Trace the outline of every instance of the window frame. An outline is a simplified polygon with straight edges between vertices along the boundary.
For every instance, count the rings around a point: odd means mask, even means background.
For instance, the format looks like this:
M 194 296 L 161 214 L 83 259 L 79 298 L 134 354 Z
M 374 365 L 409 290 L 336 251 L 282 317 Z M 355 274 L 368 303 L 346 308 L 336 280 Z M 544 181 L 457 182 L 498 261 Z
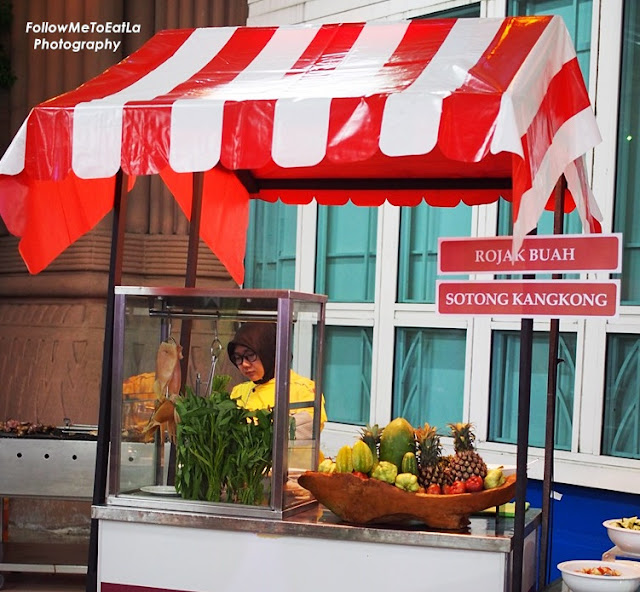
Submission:
M 399 304 L 395 301 L 399 231 L 399 210 L 385 203 L 379 209 L 376 278 L 376 290 L 373 304 L 367 305 L 329 303 L 327 307 L 327 324 L 373 326 L 371 420 L 382 425 L 389 420 L 393 382 L 389 368 L 394 356 L 393 336 L 397 327 L 465 327 L 467 332 L 464 405 L 465 418 L 473 420 L 476 425 L 478 449 L 488 462 L 513 462 L 515 445 L 486 443 L 489 400 L 490 350 L 485 346 L 490 341 L 492 331 L 505 328 L 520 330 L 520 319 L 480 317 L 470 319 L 437 317 L 431 304 Z M 616 483 L 616 490 L 640 493 L 637 475 L 640 464 L 637 460 L 600 456 L 606 364 L 606 338 L 609 333 L 640 333 L 640 306 L 621 306 L 618 319 L 561 319 L 560 331 L 576 331 L 576 373 L 574 417 L 570 451 L 556 450 L 554 479 L 559 482 L 598 488 L 605 479 Z M 593 0 L 590 62 L 588 88 L 603 140 L 585 157 L 593 191 L 603 215 L 603 232 L 612 232 L 616 168 L 618 121 L 618 97 L 620 88 L 623 4 L 618 0 Z M 317 204 L 313 202 L 299 208 L 297 242 L 296 289 L 313 292 L 315 273 L 315 228 L 317 220 Z M 392 0 L 383 8 L 361 7 L 356 15 L 353 10 L 341 14 L 341 18 L 363 20 L 412 18 L 442 9 L 442 0 L 426 0 L 408 10 L 397 0 Z M 472 208 L 472 236 L 494 236 L 497 228 L 497 203 Z M 359 427 L 328 423 L 323 433 L 323 452 L 330 454 L 359 434 Z M 508 0 L 480 0 L 481 17 L 505 17 Z M 531 466 L 529 474 L 532 478 L 542 478 L 544 462 L 538 462 Z M 598 272 L 580 275 L 586 279 L 607 280 L 610 275 Z M 529 460 L 543 459 L 543 449 L 530 448 Z M 535 320 L 534 331 L 548 331 L 550 322 Z M 453 0 L 446 3 L 448 9 L 470 4 L 467 0 Z M 491 275 L 476 274 L 469 279 L 491 279 Z

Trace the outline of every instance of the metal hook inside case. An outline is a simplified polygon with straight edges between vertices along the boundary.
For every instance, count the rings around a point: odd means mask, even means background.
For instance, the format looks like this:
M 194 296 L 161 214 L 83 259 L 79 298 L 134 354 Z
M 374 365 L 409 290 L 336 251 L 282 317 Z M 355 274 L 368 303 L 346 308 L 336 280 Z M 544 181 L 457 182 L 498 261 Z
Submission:
M 167 334 L 166 332 L 165 340 L 170 341 L 168 340 L 173 339 L 171 335 L 172 330 L 172 326 L 171 317 L 167 318 L 166 326 Z
M 212 384 L 214 374 L 217 361 L 220 354 L 223 350 L 223 346 L 217 335 L 217 326 L 214 325 L 214 337 L 211 343 L 210 349 L 211 355 L 211 365 L 209 373 L 206 384 L 206 388 L 205 395 L 207 397 L 211 394 Z
M 213 338 L 210 349 L 211 353 L 212 361 L 218 358 L 220 354 L 223 350 L 223 346 L 218 336 L 217 320 L 215 320 L 213 326 Z
M 212 360 L 218 358 L 223 349 L 223 345 L 217 337 L 212 341 L 211 348 L 211 354 Z

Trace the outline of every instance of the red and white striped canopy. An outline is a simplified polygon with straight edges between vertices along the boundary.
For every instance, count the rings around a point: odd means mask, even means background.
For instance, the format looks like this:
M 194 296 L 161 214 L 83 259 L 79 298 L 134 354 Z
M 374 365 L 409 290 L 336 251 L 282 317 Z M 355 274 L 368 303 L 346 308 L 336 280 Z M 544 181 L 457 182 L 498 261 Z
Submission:
M 415 205 L 423 199 L 435 205 L 488 203 L 502 195 L 514 201 L 514 235 L 521 238 L 536 225 L 558 179 L 565 174 L 571 195 L 567 208 L 578 207 L 586 230 L 595 230 L 600 216 L 586 180 L 583 156 L 601 140 L 571 40 L 560 17 L 517 17 L 501 19 L 454 19 L 275 27 L 228 27 L 162 31 L 133 55 L 76 89 L 34 107 L 0 162 L 0 212 L 10 232 L 21 237 L 20 250 L 29 270 L 35 274 L 92 227 L 112 208 L 115 173 L 121 168 L 132 180 L 138 175 L 160 174 L 185 212 L 190 215 L 192 172 L 205 172 L 201 235 L 240 284 L 249 196 L 292 203 L 343 203 Z M 478 180 L 470 184 L 429 184 L 433 180 Z M 499 185 L 503 179 L 512 179 L 512 190 Z

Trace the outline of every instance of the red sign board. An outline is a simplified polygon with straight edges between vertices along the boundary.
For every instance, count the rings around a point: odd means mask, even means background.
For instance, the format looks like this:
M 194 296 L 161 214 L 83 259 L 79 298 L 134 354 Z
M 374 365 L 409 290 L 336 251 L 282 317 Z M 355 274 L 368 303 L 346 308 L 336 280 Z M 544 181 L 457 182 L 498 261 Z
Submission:
M 619 280 L 613 280 L 597 282 L 590 281 L 550 280 L 494 280 L 490 281 L 436 281 L 436 310 L 439 314 L 508 316 L 557 318 L 562 317 L 603 317 L 608 318 L 617 316 L 619 305 Z
M 526 273 L 556 273 L 598 271 L 616 273 L 621 271 L 622 234 L 618 233 L 612 234 L 568 235 L 535 235 L 525 237 L 521 247 L 515 254 L 512 249 L 512 236 L 482 238 L 440 238 L 438 245 L 438 274 L 474 273 L 499 273 L 503 274 Z

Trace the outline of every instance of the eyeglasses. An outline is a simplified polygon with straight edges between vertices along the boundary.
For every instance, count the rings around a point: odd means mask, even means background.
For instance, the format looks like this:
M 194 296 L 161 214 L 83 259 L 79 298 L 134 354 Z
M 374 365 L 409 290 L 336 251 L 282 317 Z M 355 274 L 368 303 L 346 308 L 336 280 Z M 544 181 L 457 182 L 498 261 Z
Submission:
M 239 353 L 235 353 L 229 358 L 235 366 L 240 366 L 243 362 L 245 360 L 250 363 L 255 362 L 258 356 L 254 351 L 250 350 L 246 350 L 243 355 Z

